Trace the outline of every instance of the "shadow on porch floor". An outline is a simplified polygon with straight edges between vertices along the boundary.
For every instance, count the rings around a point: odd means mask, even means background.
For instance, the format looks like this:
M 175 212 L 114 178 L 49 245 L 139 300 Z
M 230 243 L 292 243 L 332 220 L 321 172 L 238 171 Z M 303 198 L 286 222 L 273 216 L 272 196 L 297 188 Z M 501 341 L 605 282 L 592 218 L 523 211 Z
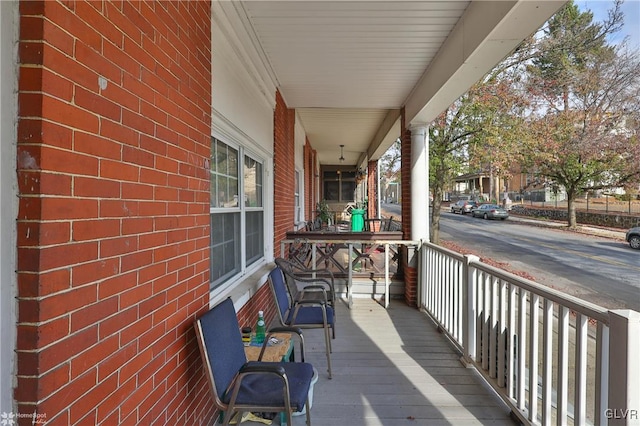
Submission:
M 332 363 L 334 379 L 328 380 L 322 330 L 305 330 L 306 359 L 315 366 L 319 373 L 319 379 L 314 388 L 313 405 L 311 412 L 312 425 L 386 426 L 407 425 L 514 425 L 508 410 L 486 385 L 473 369 L 467 369 L 459 361 L 460 356 L 424 314 L 400 301 L 391 301 L 388 311 L 372 299 L 355 299 L 351 311 L 342 300 L 338 303 L 336 337 L 333 343 Z M 305 425 L 305 415 L 294 417 L 294 426 Z

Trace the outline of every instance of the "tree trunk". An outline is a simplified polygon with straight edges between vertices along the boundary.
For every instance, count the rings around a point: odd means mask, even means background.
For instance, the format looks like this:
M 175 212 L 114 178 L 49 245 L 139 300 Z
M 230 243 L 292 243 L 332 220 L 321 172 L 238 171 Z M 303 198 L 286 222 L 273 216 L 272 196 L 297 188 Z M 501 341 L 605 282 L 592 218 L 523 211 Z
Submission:
M 574 229 L 575 229 L 577 225 L 575 200 L 576 196 L 572 194 L 568 194 L 567 204 L 568 206 L 568 224 L 569 228 Z
M 436 191 L 433 196 L 433 207 L 431 213 L 430 241 L 435 244 L 439 244 L 440 219 L 440 215 L 442 202 L 442 192 Z

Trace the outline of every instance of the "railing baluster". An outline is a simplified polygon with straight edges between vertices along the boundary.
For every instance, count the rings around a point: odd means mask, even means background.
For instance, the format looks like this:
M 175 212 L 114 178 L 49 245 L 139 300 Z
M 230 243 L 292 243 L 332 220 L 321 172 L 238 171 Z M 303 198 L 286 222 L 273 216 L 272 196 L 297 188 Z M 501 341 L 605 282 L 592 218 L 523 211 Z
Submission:
M 507 316 L 509 308 L 507 296 L 506 298 L 507 284 L 505 280 L 499 280 L 499 317 L 498 350 L 497 354 L 498 358 L 497 381 L 499 387 L 505 387 L 507 382 L 506 378 L 507 370 L 506 371 L 507 346 L 506 342 L 507 338 Z
M 445 279 L 440 287 L 439 302 L 439 310 L 440 320 L 445 330 L 449 329 L 448 328 L 447 319 L 447 300 L 448 296 L 447 291 L 447 282 L 446 278 Z M 441 277 L 446 277 L 447 269 L 448 259 L 445 257 L 441 263 L 440 275 Z
M 596 398 L 595 405 L 595 422 L 596 426 L 601 425 L 605 425 L 609 422 L 606 416 L 606 411 L 608 407 L 609 373 L 608 367 L 610 358 L 609 355 L 609 328 L 600 322 L 597 323 L 596 349 L 596 396 L 600 394 L 600 398 Z
M 558 316 L 558 357 L 557 400 L 557 425 L 560 426 L 566 424 L 568 409 L 568 377 L 569 373 L 568 366 L 569 334 L 569 309 L 564 306 L 560 306 Z
M 312 244 L 312 269 L 317 269 L 317 243 L 315 242 L 313 243 Z
M 490 301 L 491 293 L 489 283 L 490 277 L 487 273 L 483 273 L 481 284 L 483 289 L 482 310 L 482 368 L 486 371 L 489 367 L 489 345 L 490 347 L 489 338 L 490 338 L 489 325 L 491 318 L 490 305 L 491 307 Z
M 552 413 L 552 386 L 553 336 L 554 304 L 549 300 L 545 298 L 544 303 L 543 332 L 543 374 L 542 397 L 542 424 L 546 426 L 551 425 Z
M 576 374 L 575 381 L 575 392 L 574 425 L 582 425 L 586 424 L 586 399 L 587 377 L 587 348 L 588 326 L 588 316 L 578 313 L 576 320 L 576 329 L 575 362 L 576 366 L 575 370 Z
M 389 268 L 389 244 L 384 244 L 385 270 L 385 308 L 388 308 L 390 295 L 389 293 L 390 289 Z
M 353 289 L 352 290 L 353 284 L 353 268 L 351 259 L 353 254 L 353 244 L 348 242 L 348 257 L 347 261 L 348 269 L 348 282 L 347 286 L 348 300 L 348 305 L 350 309 L 353 305 L 353 299 L 352 295 Z
M 516 338 L 515 340 L 516 332 L 516 294 L 517 288 L 514 284 L 509 284 L 509 288 L 508 290 L 509 296 L 508 333 L 507 374 L 507 394 L 510 399 L 515 399 L 516 387 L 516 361 L 515 357 L 516 349 Z
M 476 349 L 476 362 L 482 365 L 483 360 L 482 351 L 484 344 L 482 339 L 483 335 L 483 329 L 484 323 L 483 319 L 484 313 L 483 309 L 484 295 L 483 281 L 484 279 L 484 273 L 476 269 L 474 271 L 476 277 L 475 281 L 476 299 Z
M 517 377 L 517 384 L 518 388 L 517 393 L 517 405 L 519 409 L 524 411 L 526 407 L 526 397 L 525 393 L 526 381 L 525 371 L 526 351 L 526 327 L 527 311 L 526 306 L 527 292 L 521 289 L 520 288 L 518 311 L 519 330 L 518 335 L 518 345 L 517 358 L 518 362 Z
M 530 361 L 529 364 L 529 419 L 535 422 L 537 418 L 538 406 L 538 365 L 539 357 L 538 353 L 539 343 L 539 337 L 538 333 L 539 329 L 539 308 L 540 296 L 536 294 L 530 294 L 530 315 L 529 356 Z
M 459 313 L 461 313 L 463 308 L 460 302 L 461 298 L 461 284 L 462 286 L 461 273 L 460 262 L 456 260 L 453 260 L 454 264 L 454 291 L 452 303 L 453 309 L 453 324 L 454 336 L 457 341 L 461 341 L 462 335 L 460 316 Z
M 490 302 L 489 306 L 490 310 L 489 348 L 489 374 L 491 378 L 497 378 L 497 344 L 498 306 L 498 300 L 497 296 L 498 284 L 496 277 L 490 277 Z
M 428 272 L 429 274 L 428 302 L 429 311 L 433 316 L 434 312 L 434 304 L 435 298 L 434 294 L 436 283 L 435 273 L 435 269 L 440 257 L 440 252 L 433 252 L 430 256 L 430 265 L 432 265 Z

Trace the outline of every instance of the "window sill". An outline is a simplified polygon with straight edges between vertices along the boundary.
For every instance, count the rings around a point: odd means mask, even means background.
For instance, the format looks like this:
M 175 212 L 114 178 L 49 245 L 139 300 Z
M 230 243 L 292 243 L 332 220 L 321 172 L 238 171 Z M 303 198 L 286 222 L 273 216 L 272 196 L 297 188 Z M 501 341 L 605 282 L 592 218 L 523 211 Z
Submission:
M 252 272 L 240 278 L 231 285 L 221 291 L 217 290 L 210 292 L 210 300 L 209 305 L 211 308 L 227 298 L 231 298 L 237 311 L 239 311 L 263 285 L 267 284 L 268 275 L 275 265 L 269 262 L 265 262 L 260 265 Z

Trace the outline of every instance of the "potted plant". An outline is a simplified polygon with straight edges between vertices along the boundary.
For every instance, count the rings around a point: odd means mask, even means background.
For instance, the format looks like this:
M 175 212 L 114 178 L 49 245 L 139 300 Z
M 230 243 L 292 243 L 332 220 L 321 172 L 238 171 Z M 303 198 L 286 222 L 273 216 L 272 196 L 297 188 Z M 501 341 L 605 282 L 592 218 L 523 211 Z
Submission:
M 316 207 L 316 211 L 317 217 L 319 217 L 322 222 L 328 224 L 326 225 L 331 225 L 332 213 L 328 204 L 326 200 L 323 199 L 317 203 Z

